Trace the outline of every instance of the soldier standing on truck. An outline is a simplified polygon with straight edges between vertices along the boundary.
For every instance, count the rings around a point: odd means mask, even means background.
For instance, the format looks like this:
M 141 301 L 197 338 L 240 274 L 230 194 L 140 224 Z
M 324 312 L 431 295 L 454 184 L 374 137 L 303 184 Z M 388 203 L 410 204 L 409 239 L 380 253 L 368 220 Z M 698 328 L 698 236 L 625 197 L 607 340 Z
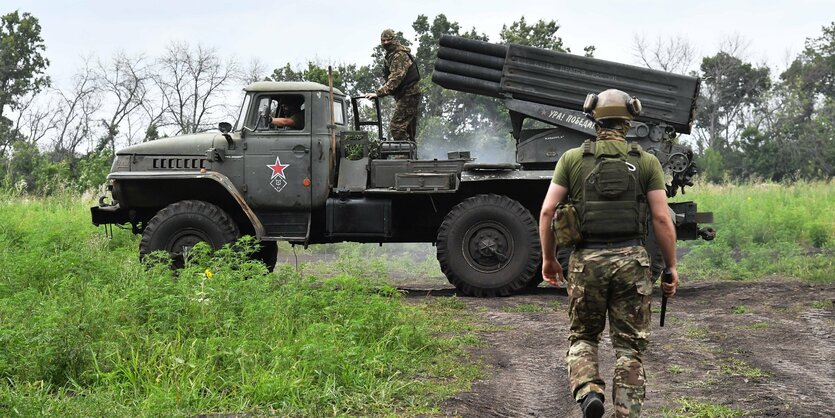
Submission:
M 386 52 L 384 64 L 384 74 L 387 82 L 375 92 L 366 94 L 367 99 L 392 95 L 396 102 L 390 125 L 391 139 L 395 141 L 416 141 L 416 134 L 417 120 L 421 96 L 419 85 L 420 76 L 417 66 L 409 48 L 402 45 L 396 40 L 394 29 L 385 29 L 381 34 L 381 43 Z
M 576 209 L 580 237 L 570 258 L 568 283 L 570 330 L 568 351 L 566 355 L 570 390 L 582 409 L 584 417 L 600 417 L 604 414 L 605 385 L 598 372 L 598 346 L 608 313 L 611 338 L 616 357 L 612 394 L 616 417 L 639 417 L 645 395 L 645 375 L 641 357 L 648 343 L 652 286 L 649 257 L 643 245 L 649 206 L 656 238 L 661 248 L 664 260 L 673 277 L 672 284 L 662 283 L 662 292 L 668 296 L 674 296 L 678 282 L 675 251 L 676 232 L 668 211 L 663 171 L 656 157 L 625 141 L 625 136 L 633 118 L 641 112 L 640 102 L 622 91 L 610 89 L 597 95 L 589 94 L 583 109 L 595 119 L 596 141 L 589 141 L 564 153 L 558 162 L 541 210 L 539 226 L 543 260 L 542 273 L 544 279 L 557 287 L 564 281 L 564 272 L 556 257 L 556 244 L 550 226 L 558 204 L 568 196 Z

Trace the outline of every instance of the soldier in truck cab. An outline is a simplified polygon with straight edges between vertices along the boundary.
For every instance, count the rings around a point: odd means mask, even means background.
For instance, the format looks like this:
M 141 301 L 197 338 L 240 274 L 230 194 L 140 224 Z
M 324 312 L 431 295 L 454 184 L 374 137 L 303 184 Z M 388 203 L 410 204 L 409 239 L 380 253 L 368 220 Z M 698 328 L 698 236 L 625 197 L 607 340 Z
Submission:
M 271 124 L 281 128 L 289 128 L 295 130 L 302 130 L 304 127 L 304 110 L 302 109 L 303 99 L 302 97 L 290 96 L 285 96 L 280 99 L 280 102 L 277 115 L 271 119 Z

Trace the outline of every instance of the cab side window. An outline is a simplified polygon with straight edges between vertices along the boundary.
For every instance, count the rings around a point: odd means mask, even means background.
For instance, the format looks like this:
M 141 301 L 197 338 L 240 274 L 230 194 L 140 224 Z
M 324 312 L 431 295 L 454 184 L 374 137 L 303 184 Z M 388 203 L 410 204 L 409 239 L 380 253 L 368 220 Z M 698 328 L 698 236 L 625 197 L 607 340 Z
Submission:
M 257 126 L 256 130 L 263 131 L 303 130 L 305 126 L 305 103 L 304 96 L 297 94 L 278 94 L 274 95 L 267 95 L 259 97 L 257 101 L 257 114 L 253 115 L 257 123 L 252 124 Z

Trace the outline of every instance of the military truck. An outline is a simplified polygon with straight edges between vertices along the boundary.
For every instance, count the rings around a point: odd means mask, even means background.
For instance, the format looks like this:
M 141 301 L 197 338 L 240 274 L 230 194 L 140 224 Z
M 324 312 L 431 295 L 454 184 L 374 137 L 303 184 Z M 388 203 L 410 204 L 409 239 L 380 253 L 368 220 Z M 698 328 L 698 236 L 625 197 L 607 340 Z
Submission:
M 108 179 L 109 198 L 104 195 L 91 211 L 94 225 L 130 224 L 134 233 L 141 234 L 140 257 L 158 249 L 168 251 L 176 261 L 195 243 L 204 241 L 217 248 L 246 234 L 256 237 L 263 245 L 257 256 L 272 268 L 276 263 L 277 240 L 304 245 L 349 241 L 367 243 L 423 242 L 435 244 L 442 272 L 462 294 L 479 296 L 506 295 L 541 282 L 537 215 L 560 153 L 594 136 L 594 124 L 580 111 L 585 94 L 616 87 L 642 99 L 645 110 L 628 135 L 658 157 L 667 173 L 669 196 L 688 185 L 696 171 L 689 147 L 676 143 L 676 133 L 690 132 L 699 79 L 590 58 L 516 45 L 498 45 L 451 36 L 442 37 L 432 81 L 447 88 L 499 98 L 508 109 L 517 146 L 515 163 L 482 163 L 467 151 L 452 150 L 446 159 L 417 159 L 416 143 L 385 140 L 377 100 L 375 117 L 362 121 L 359 100 L 331 87 L 311 82 L 256 82 L 246 87 L 237 122 L 218 124 L 219 131 L 166 138 L 131 146 L 117 152 Z M 697 224 L 710 218 L 696 212 L 695 202 L 671 203 L 679 239 L 711 238 L 711 232 Z M 300 126 L 278 129 L 270 122 L 288 102 L 304 103 Z M 349 126 L 349 106 L 354 117 Z

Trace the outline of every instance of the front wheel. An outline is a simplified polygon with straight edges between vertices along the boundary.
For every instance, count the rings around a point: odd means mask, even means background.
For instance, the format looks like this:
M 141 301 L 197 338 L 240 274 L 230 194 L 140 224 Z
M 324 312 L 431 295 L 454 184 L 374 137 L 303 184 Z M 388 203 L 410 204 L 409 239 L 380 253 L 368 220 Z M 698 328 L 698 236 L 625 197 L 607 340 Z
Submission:
M 471 197 L 454 207 L 445 218 L 439 229 L 437 240 L 437 256 L 442 270 L 450 282 L 463 294 L 474 296 L 503 296 L 524 288 L 533 278 L 541 257 L 537 224 L 530 212 L 518 202 L 505 196 L 490 194 Z
M 143 232 L 140 242 L 140 258 L 156 250 L 164 250 L 172 257 L 175 267 L 182 267 L 184 263 L 183 254 L 199 242 L 207 242 L 215 251 L 225 244 L 236 240 L 240 234 L 238 227 L 227 213 L 216 205 L 207 202 L 196 200 L 185 200 L 168 205 L 157 213 L 148 223 Z

